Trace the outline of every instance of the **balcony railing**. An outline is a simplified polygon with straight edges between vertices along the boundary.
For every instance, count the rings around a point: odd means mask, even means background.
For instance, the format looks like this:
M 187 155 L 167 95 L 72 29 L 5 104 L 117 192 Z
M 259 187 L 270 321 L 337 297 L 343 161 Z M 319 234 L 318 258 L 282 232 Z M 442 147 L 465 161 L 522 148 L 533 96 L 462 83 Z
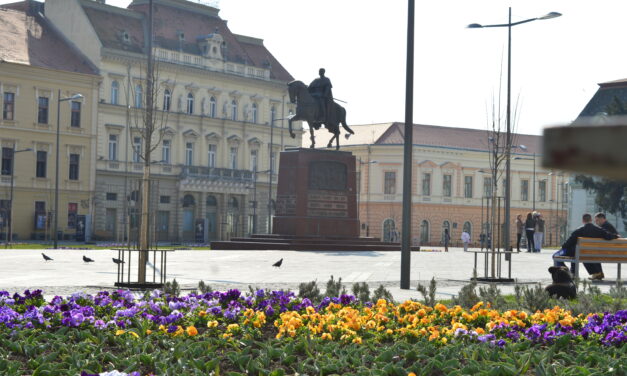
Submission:
M 222 168 L 214 168 L 198 166 L 183 166 L 181 169 L 181 177 L 197 177 L 206 178 L 214 180 L 229 180 L 243 182 L 253 181 L 253 172 L 248 170 L 241 170 Z

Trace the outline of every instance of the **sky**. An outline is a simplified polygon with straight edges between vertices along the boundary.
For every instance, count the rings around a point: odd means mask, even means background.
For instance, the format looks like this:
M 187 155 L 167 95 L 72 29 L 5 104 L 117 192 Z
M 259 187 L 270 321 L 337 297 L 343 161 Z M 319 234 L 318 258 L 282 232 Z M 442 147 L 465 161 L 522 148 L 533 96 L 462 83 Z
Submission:
M 498 103 L 500 85 L 503 110 L 507 80 L 507 28 L 467 29 L 470 23 L 491 24 L 508 23 L 508 7 L 512 6 L 512 22 L 541 16 L 553 11 L 563 13 L 559 18 L 532 22 L 512 27 L 512 110 L 515 115 L 514 131 L 527 134 L 541 134 L 545 126 L 566 124 L 574 120 L 597 90 L 598 83 L 627 78 L 627 51 L 622 45 L 627 29 L 624 17 L 627 12 L 627 0 L 614 0 L 440 0 L 436 1 L 416 1 L 414 44 L 414 91 L 413 118 L 415 123 L 446 126 L 486 129 L 493 103 Z M 407 27 L 407 0 L 401 0 L 213 0 L 232 32 L 263 39 L 267 48 L 296 79 L 308 83 L 316 77 L 321 66 L 333 83 L 333 96 L 344 101 L 349 125 L 401 121 L 405 118 Z M 107 0 L 107 4 L 126 7 L 129 0 Z

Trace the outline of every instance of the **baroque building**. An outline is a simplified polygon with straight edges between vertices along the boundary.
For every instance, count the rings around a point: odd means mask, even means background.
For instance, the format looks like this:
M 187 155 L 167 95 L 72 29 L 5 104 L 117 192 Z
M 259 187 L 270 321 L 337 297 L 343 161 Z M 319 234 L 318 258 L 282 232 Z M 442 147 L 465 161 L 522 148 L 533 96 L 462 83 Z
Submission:
M 0 239 L 8 239 L 9 225 L 12 219 L 12 240 L 36 239 L 41 240 L 52 239 L 54 216 L 57 215 L 59 239 L 73 240 L 77 232 L 83 233 L 83 226 L 93 214 L 93 201 L 96 177 L 93 167 L 95 163 L 98 86 L 99 79 L 95 69 L 82 54 L 70 46 L 42 14 L 42 3 L 11 3 L 0 8 L 0 32 L 2 43 L 0 50 L 0 104 L 2 111 L 0 122 L 1 171 L 0 180 Z M 58 172 L 58 213 L 55 212 L 55 177 Z
M 472 244 L 479 245 L 479 235 L 486 232 L 488 197 L 492 196 L 493 183 L 489 158 L 489 133 L 485 130 L 414 124 L 413 134 L 412 187 L 412 244 L 417 245 L 438 245 L 442 243 L 444 229 L 449 230 L 453 244 L 460 244 L 461 231 L 465 230 L 469 232 Z M 402 227 L 402 194 L 404 123 L 395 122 L 379 124 L 352 125 L 355 134 L 342 146 L 342 150 L 352 152 L 357 158 L 358 203 L 361 226 L 361 236 L 374 236 L 386 241 L 398 236 Z M 541 136 L 513 134 L 513 142 L 511 168 L 511 239 L 514 246 L 516 241 L 515 219 L 518 214 L 525 215 L 535 209 L 544 215 L 546 224 L 544 244 L 558 244 L 560 231 L 566 218 L 568 196 L 563 188 L 569 176 L 541 168 Z M 504 172 L 498 182 L 497 196 L 501 198 L 501 208 L 504 208 Z M 319 131 L 316 135 L 318 144 L 325 144 L 331 136 Z M 503 222 L 503 209 L 498 224 Z
M 156 68 L 156 126 L 161 129 L 156 149 L 152 152 L 150 212 L 157 241 L 203 242 L 240 236 L 253 232 L 267 232 L 272 214 L 279 152 L 285 148 L 299 145 L 286 134 L 284 119 L 293 108 L 286 96 L 286 84 L 294 79 L 266 48 L 260 39 L 234 34 L 220 17 L 217 8 L 183 0 L 153 0 L 153 52 Z M 142 155 L 142 124 L 146 102 L 146 66 L 149 4 L 148 0 L 135 0 L 125 9 L 90 0 L 46 0 L 45 15 L 75 47 L 85 54 L 96 67 L 102 79 L 99 90 L 95 171 L 96 179 L 94 230 L 95 239 L 123 241 L 134 236 L 138 226 L 140 181 L 144 166 Z M 199 238 L 198 228 L 204 229 Z

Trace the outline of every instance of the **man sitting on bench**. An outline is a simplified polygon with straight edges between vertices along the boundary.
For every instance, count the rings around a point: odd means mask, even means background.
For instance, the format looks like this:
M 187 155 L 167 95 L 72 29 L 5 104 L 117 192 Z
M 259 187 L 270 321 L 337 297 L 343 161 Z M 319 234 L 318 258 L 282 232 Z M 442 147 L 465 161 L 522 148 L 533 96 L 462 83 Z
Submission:
M 570 236 L 562 245 L 561 249 L 552 256 L 566 256 L 573 257 L 575 256 L 577 241 L 579 237 L 600 238 L 610 240 L 618 238 L 618 234 L 612 234 L 592 223 L 592 216 L 587 213 L 582 216 L 583 225 L 575 230 Z M 590 276 L 590 280 L 602 280 L 604 277 L 600 263 L 583 263 Z M 564 262 L 556 260 L 554 260 L 554 266 L 565 266 Z M 575 273 L 575 263 L 571 263 L 571 273 Z

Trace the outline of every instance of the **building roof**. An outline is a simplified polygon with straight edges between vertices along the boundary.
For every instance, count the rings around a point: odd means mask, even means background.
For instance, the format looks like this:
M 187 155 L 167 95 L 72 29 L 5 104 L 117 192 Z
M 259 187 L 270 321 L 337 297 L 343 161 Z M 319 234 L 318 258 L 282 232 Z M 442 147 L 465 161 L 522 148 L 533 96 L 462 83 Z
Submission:
M 265 47 L 260 39 L 240 36 L 233 34 L 225 21 L 218 16 L 218 9 L 184 0 L 154 0 L 153 7 L 154 43 L 156 47 L 198 55 L 202 52 L 196 39 L 218 33 L 223 38 L 226 47 L 223 51 L 227 61 L 271 70 L 270 78 L 287 82 L 294 79 Z M 144 0 L 135 0 L 125 9 L 88 0 L 81 0 L 80 2 L 103 46 L 108 48 L 140 53 L 145 50 L 145 33 L 147 32 L 148 2 Z M 124 32 L 130 39 L 124 40 Z
M 590 121 L 590 118 L 595 118 L 607 116 L 611 105 L 617 98 L 623 105 L 627 102 L 627 79 L 617 80 L 598 84 L 600 87 L 584 108 L 576 120 L 575 119 L 575 124 L 586 122 L 595 124 L 604 122 L 595 120 Z
M 25 3 L 8 4 L 0 8 L 0 34 L 2 41 L 2 48 L 0 48 L 0 61 L 58 70 L 88 74 L 97 74 L 84 56 L 74 50 L 63 38 L 43 17 L 32 11 Z
M 483 151 L 489 151 L 488 130 L 467 128 L 414 124 L 413 129 L 413 144 L 417 146 L 424 146 Z M 341 146 L 358 145 L 402 145 L 404 141 L 404 123 L 400 122 L 350 126 L 356 134 L 347 140 L 342 135 L 340 141 Z M 517 154 L 542 154 L 542 136 L 512 133 L 513 145 L 524 145 L 526 149 L 516 148 L 512 151 Z M 316 136 L 316 144 L 324 147 L 332 135 L 325 131 L 317 131 Z M 307 134 L 303 138 L 303 146 L 309 146 L 309 138 Z

